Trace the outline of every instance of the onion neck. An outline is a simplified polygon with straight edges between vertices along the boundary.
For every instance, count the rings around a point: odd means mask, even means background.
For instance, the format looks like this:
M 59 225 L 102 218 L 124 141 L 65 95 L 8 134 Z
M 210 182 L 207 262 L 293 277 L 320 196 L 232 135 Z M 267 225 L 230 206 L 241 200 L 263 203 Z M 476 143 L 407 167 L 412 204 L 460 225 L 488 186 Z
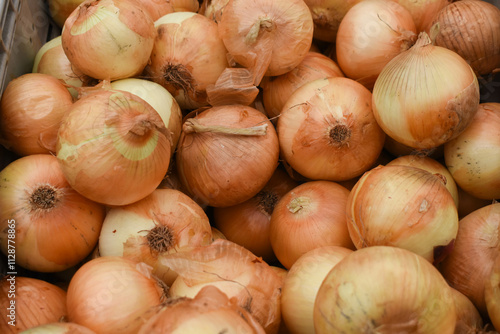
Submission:
M 224 134 L 234 135 L 257 136 L 262 136 L 267 134 L 267 128 L 268 124 L 263 124 L 247 128 L 234 128 L 226 127 L 218 125 L 204 125 L 199 122 L 193 118 L 189 118 L 191 119 L 187 119 L 183 125 L 183 131 L 186 133 L 201 133 L 206 132 Z
M 31 211 L 37 212 L 44 211 L 49 211 L 55 207 L 60 200 L 61 195 L 60 190 L 51 185 L 47 184 L 43 184 L 36 187 L 31 193 L 28 199 Z
M 330 143 L 336 146 L 340 147 L 344 146 L 348 146 L 351 135 L 351 129 L 345 124 L 337 124 L 332 127 L 328 129 L 328 134 L 330 141 Z
M 245 38 L 245 42 L 247 45 L 251 45 L 255 43 L 261 31 L 267 31 L 269 32 L 275 29 L 275 24 L 272 19 L 271 19 L 267 17 L 261 17 L 253 24 Z
M 279 199 L 278 195 L 274 192 L 270 191 L 262 191 L 257 194 L 258 202 L 258 206 L 260 210 L 260 211 L 269 216 L 273 213 L 275 207 Z
M 173 246 L 175 242 L 175 237 L 170 228 L 166 226 L 162 225 L 158 225 L 148 231 L 146 238 L 148 245 L 152 252 L 157 254 L 166 252 L 170 250 Z
M 293 199 L 292 199 L 288 205 L 287 204 L 287 209 L 292 213 L 297 213 L 302 210 L 310 204 L 310 198 L 308 197 L 297 197 Z

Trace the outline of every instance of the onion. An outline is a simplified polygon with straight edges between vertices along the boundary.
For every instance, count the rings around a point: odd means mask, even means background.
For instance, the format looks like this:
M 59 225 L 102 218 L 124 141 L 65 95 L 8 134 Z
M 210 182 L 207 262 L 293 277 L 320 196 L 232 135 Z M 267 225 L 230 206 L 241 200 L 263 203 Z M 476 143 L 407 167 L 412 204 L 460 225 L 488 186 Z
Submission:
M 134 0 L 96 0 L 94 1 L 85 1 L 74 10 L 65 22 L 62 32 L 62 45 L 67 56 L 71 63 L 85 74 L 93 78 L 100 79 L 113 80 L 130 77 L 140 74 L 148 62 L 153 46 L 155 38 L 154 22 L 147 13 L 142 10 Z
M 494 203 L 479 209 L 473 212 L 461 219 L 458 232 L 453 251 L 448 256 L 439 266 L 440 271 L 452 287 L 461 292 L 471 300 L 483 316 L 487 316 L 487 310 L 484 290 L 487 279 L 490 274 L 494 262 L 500 250 L 499 236 L 500 220 L 500 203 Z
M 218 24 L 220 35 L 229 53 L 236 63 L 250 70 L 254 79 L 254 85 L 258 86 L 264 75 L 275 76 L 283 74 L 291 70 L 299 64 L 306 55 L 312 43 L 313 33 L 313 22 L 309 9 L 303 0 L 257 0 L 253 1 L 241 0 L 231 0 L 224 8 L 224 14 Z
M 123 91 L 103 89 L 80 99 L 68 110 L 59 130 L 56 153 L 64 174 L 71 186 L 81 194 L 95 201 L 110 205 L 125 205 L 139 200 L 150 194 L 160 183 L 168 169 L 171 152 L 171 137 L 158 113 L 146 102 L 136 95 Z
M 455 0 L 397 0 L 397 2 L 408 10 L 411 14 L 417 30 L 417 32 L 421 32 L 425 30 L 431 23 L 432 19 L 436 16 L 438 12 L 449 4 Z
M 457 316 L 457 321 L 455 330 L 455 334 L 483 333 L 481 330 L 483 329 L 483 322 L 482 318 L 477 309 L 471 301 L 462 293 L 455 289 L 451 288 L 455 304 Z
M 142 263 L 138 264 L 122 257 L 107 256 L 91 260 L 80 267 L 71 280 L 67 292 L 67 300 L 68 320 L 84 326 L 98 333 L 137 333 L 138 329 L 147 321 L 150 309 L 160 304 L 163 292 L 155 279 L 151 277 L 150 267 Z
M 371 104 L 372 96 L 368 89 L 351 79 L 340 77 L 319 79 L 308 83 L 297 89 L 287 101 L 278 120 L 277 127 L 281 152 L 285 161 L 297 172 L 307 178 L 316 180 L 321 179 L 335 181 L 344 181 L 360 175 L 371 167 L 383 149 L 385 134 L 378 125 L 373 115 Z
M 3 253 L 18 265 L 33 271 L 44 272 L 55 272 L 64 270 L 76 265 L 91 253 L 97 242 L 105 213 L 104 207 L 85 198 L 72 189 L 64 177 L 57 160 L 53 155 L 32 155 L 20 158 L 11 163 L 0 172 L 0 245 Z M 14 248 L 15 254 L 11 254 Z
M 330 271 L 324 280 L 317 294 L 314 309 L 314 317 L 315 333 L 319 334 L 336 332 L 349 333 L 418 333 L 435 334 L 454 333 L 456 318 L 453 294 L 438 270 L 422 257 L 401 248 L 385 246 L 375 246 L 362 249 L 349 254 Z
M 444 145 L 444 149 L 445 163 L 456 182 L 463 190 L 475 197 L 482 199 L 500 199 L 500 103 L 481 103 L 471 123 L 467 129 L 457 137 Z
M 175 10 L 171 0 L 134 0 L 141 9 L 142 9 L 149 15 L 153 22 L 157 20 L 163 16 L 174 12 Z
M 84 0 L 47 0 L 48 3 L 50 16 L 59 27 L 63 27 L 65 21 L 69 16 L 80 4 L 84 2 Z
M 44 44 L 42 46 L 36 54 L 32 70 L 33 73 L 39 73 L 48 74 L 62 80 L 65 84 L 70 86 L 68 89 L 72 95 L 74 100 L 78 98 L 78 91 L 71 86 L 78 87 L 89 85 L 91 83 L 92 79 L 82 73 L 72 65 L 63 50 L 61 40 L 61 36 L 57 36 Z
M 262 327 L 246 309 L 236 304 L 233 299 L 230 300 L 226 295 L 214 286 L 206 286 L 199 291 L 194 298 L 183 298 L 173 299 L 163 307 L 145 324 L 141 328 L 138 334 L 155 334 L 178 333 L 186 334 L 191 333 L 195 334 L 204 333 L 223 333 L 260 334 L 265 333 Z
M 426 156 L 412 155 L 405 155 L 392 160 L 386 166 L 395 165 L 399 165 L 410 166 L 424 169 L 442 179 L 443 184 L 444 184 L 452 196 L 458 210 L 459 207 L 459 199 L 458 190 L 455 182 L 452 176 L 447 168 L 442 164 L 436 160 L 432 158 Z
M 313 319 L 314 305 L 317 294 L 324 279 L 333 267 L 353 251 L 344 247 L 334 246 L 322 246 L 314 249 L 302 255 L 292 266 L 288 272 L 283 285 L 281 300 L 281 306 L 282 316 L 287 328 L 291 334 L 307 334 L 314 333 L 314 323 Z
M 304 0 L 304 1 L 310 9 L 314 24 L 314 38 L 317 40 L 335 43 L 339 26 L 346 13 L 357 3 L 361 2 L 361 0 Z
M 24 155 L 48 153 L 55 151 L 57 132 L 64 114 L 73 103 L 71 95 L 63 83 L 51 75 L 36 73 L 27 73 L 14 79 L 7 84 L 0 101 L 0 131 L 4 141 L 3 145 L 18 155 Z
M 393 0 L 364 0 L 356 4 L 346 13 L 339 26 L 336 41 L 336 53 L 338 64 L 347 77 L 358 81 L 368 88 L 372 89 L 376 79 L 387 63 L 400 53 L 409 49 L 414 43 L 416 39 L 416 28 L 410 12 Z
M 330 58 L 320 53 L 309 51 L 305 57 L 295 68 L 288 72 L 279 76 L 271 77 L 264 77 L 261 83 L 264 107 L 269 117 L 275 117 L 280 114 L 286 102 L 295 90 L 307 83 L 317 79 L 322 79 L 332 77 L 343 77 L 344 75 L 336 63 Z
M 114 81 L 110 85 L 111 89 L 126 91 L 136 95 L 144 100 L 152 106 L 158 113 L 162 119 L 166 128 L 171 132 L 171 155 L 173 155 L 177 145 L 181 130 L 182 116 L 182 112 L 178 104 L 171 94 L 162 86 L 154 82 L 147 80 L 135 78 L 128 78 Z
M 66 292 L 55 285 L 42 280 L 28 277 L 7 275 L 0 280 L 0 306 L 3 314 L 0 320 L 0 332 L 5 334 L 18 333 L 33 327 L 53 322 L 57 322 L 67 314 L 66 303 Z
M 446 6 L 435 15 L 431 25 L 426 29 L 434 39 L 435 45 L 447 48 L 457 53 L 465 59 L 470 65 L 477 75 L 484 75 L 492 73 L 496 69 L 500 69 L 500 8 L 486 1 L 456 1 Z
M 492 265 L 490 273 L 486 276 L 484 290 L 484 294 L 486 307 L 488 316 L 497 331 L 500 327 L 500 265 L 500 256 L 497 255 L 495 260 Z
M 171 285 L 177 274 L 161 264 L 159 260 L 161 255 L 176 252 L 187 251 L 193 247 L 211 244 L 211 228 L 208 218 L 202 208 L 186 195 L 177 190 L 169 189 L 157 189 L 152 194 L 141 200 L 130 205 L 113 208 L 109 210 L 104 221 L 99 239 L 99 250 L 101 256 L 123 256 L 137 262 L 144 262 L 153 268 L 152 273 L 166 284 Z
M 285 268 L 290 269 L 294 262 L 307 252 L 315 248 L 326 246 L 340 246 L 355 249 L 348 232 L 346 218 L 346 207 L 349 191 L 335 182 L 327 181 L 309 181 L 296 187 L 285 194 L 277 204 L 271 216 L 270 227 L 270 241 L 276 257 Z
M 218 239 L 208 246 L 198 247 L 189 252 L 174 253 L 162 255 L 162 262 L 180 274 L 169 289 L 170 298 L 181 297 L 188 297 L 193 298 L 204 286 L 212 285 L 218 288 L 227 295 L 229 299 L 234 299 L 238 305 L 245 308 L 262 326 L 268 334 L 277 332 L 281 320 L 280 301 L 282 278 L 274 269 L 246 249 L 228 240 Z
M 216 22 L 220 22 L 224 7 L 226 6 L 229 1 L 230 0 L 203 0 L 199 10 L 198 12 L 203 15 L 210 19 L 214 20 Z
M 261 257 L 268 263 L 272 263 L 276 261 L 269 237 L 271 215 L 279 200 L 290 190 L 296 187 L 298 183 L 291 179 L 284 169 L 277 168 L 268 183 L 252 198 L 242 203 L 232 206 L 213 209 L 213 223 L 222 233 L 227 239 L 244 247 L 257 256 Z
M 95 332 L 83 326 L 79 325 L 75 323 L 67 322 L 55 322 L 51 323 L 34 327 L 22 332 L 22 334 L 96 334 Z
M 167 0 L 174 8 L 175 11 L 184 11 L 197 12 L 199 8 L 199 4 L 200 5 L 198 0 Z
M 241 203 L 255 196 L 265 185 L 270 179 L 278 165 L 279 147 L 276 131 L 269 119 L 256 109 L 241 105 L 228 105 L 209 108 L 186 120 L 180 138 L 176 155 L 177 171 L 182 183 L 189 191 L 197 202 L 201 202 L 214 207 L 226 207 Z
M 347 223 L 350 235 L 357 249 L 378 245 L 400 247 L 411 251 L 423 257 L 432 263 L 437 264 L 450 253 L 458 230 L 458 214 L 453 198 L 440 178 L 423 169 L 404 165 L 393 165 L 376 167 L 365 173 L 350 192 L 347 204 Z
M 208 85 L 215 83 L 225 68 L 229 67 L 226 56 L 227 51 L 218 33 L 217 24 L 203 15 L 191 12 L 175 12 L 162 17 L 154 22 L 157 35 L 148 65 L 145 70 L 146 76 L 165 87 L 175 98 L 182 110 L 193 109 L 208 105 L 206 89 Z
M 456 53 L 448 49 L 432 45 L 430 39 L 426 33 L 422 32 L 414 46 L 393 58 L 384 68 L 376 80 L 373 91 L 373 110 L 375 117 L 385 133 L 402 144 L 419 149 L 427 149 L 436 147 L 458 136 L 470 124 L 479 104 L 479 87 L 477 79 L 470 66 Z
M 443 159 L 444 149 L 444 144 L 437 147 L 426 149 L 417 149 L 407 146 L 396 141 L 387 135 L 384 145 L 384 149 L 391 154 L 396 157 L 407 155 L 412 155 L 427 156 L 434 159 L 439 160 Z

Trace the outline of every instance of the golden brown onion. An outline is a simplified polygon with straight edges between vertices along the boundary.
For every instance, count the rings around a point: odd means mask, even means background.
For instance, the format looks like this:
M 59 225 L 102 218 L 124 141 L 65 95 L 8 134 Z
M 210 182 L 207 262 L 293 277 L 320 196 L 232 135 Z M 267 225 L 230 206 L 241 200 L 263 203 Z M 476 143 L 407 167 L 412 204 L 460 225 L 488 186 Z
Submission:
M 419 32 L 424 31 L 430 24 L 432 20 L 437 14 L 440 10 L 452 2 L 454 0 L 396 0 L 399 4 L 406 8 L 411 14 L 416 27 L 418 33 Z
M 492 265 L 490 273 L 486 276 L 484 292 L 487 314 L 490 320 L 497 331 L 500 327 L 500 256 L 497 256 L 495 260 Z
M 53 322 L 44 325 L 36 326 L 22 332 L 20 333 L 25 334 L 96 334 L 95 332 L 81 325 L 75 323 L 67 322 Z
M 463 334 L 478 333 L 482 333 L 483 326 L 483 322 L 482 318 L 477 309 L 474 305 L 469 298 L 457 290 L 451 287 L 455 304 L 457 316 L 457 321 L 455 330 L 455 334 Z
M 69 16 L 84 0 L 48 0 L 49 12 L 51 17 L 59 27 L 63 27 L 65 21 Z

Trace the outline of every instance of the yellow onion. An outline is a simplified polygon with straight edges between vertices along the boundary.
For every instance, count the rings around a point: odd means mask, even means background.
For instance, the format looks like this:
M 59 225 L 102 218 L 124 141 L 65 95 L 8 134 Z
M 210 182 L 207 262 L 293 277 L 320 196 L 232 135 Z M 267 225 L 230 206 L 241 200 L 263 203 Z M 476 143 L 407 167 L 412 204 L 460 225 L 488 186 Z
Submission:
M 229 67 L 226 56 L 227 51 L 218 33 L 217 24 L 203 15 L 191 12 L 176 12 L 166 15 L 154 22 L 157 33 L 149 63 L 145 70 L 146 76 L 166 88 L 174 96 L 182 110 L 193 109 L 208 105 L 206 89 L 208 85 L 215 83 L 225 68 Z
M 392 160 L 386 164 L 387 166 L 394 165 L 402 165 L 415 167 L 424 169 L 437 176 L 440 178 L 452 196 L 458 210 L 459 207 L 459 200 L 458 189 L 454 179 L 448 169 L 441 163 L 434 159 L 427 156 L 422 156 L 415 154 L 410 155 L 406 155 L 398 157 Z
M 69 16 L 80 4 L 84 2 L 84 0 L 48 0 L 49 12 L 50 16 L 59 27 L 63 27 L 65 21 Z
M 489 200 L 500 199 L 500 103 L 481 103 L 468 128 L 458 136 L 444 145 L 444 151 L 445 163 L 456 182 L 462 189 L 476 198 Z
M 419 149 L 427 149 L 436 147 L 456 137 L 465 130 L 476 113 L 479 102 L 479 87 L 477 79 L 473 71 L 463 58 L 456 53 L 445 48 L 432 45 L 429 36 L 423 31 L 417 41 L 410 49 L 401 53 L 392 59 L 384 68 L 376 80 L 373 91 L 373 111 L 377 121 L 386 134 L 402 144 Z
M 137 262 L 144 262 L 153 268 L 152 274 L 163 281 L 169 286 L 178 275 L 167 267 L 163 266 L 159 260 L 161 255 L 175 252 L 188 251 L 193 247 L 207 245 L 211 242 L 211 228 L 208 218 L 202 208 L 186 195 L 175 189 L 157 189 L 152 194 L 141 200 L 130 205 L 112 208 L 106 214 L 99 238 L 99 248 L 100 256 L 122 256 Z
M 93 78 L 100 79 L 113 80 L 135 76 L 142 72 L 148 61 L 153 47 L 155 36 L 154 22 L 148 14 L 142 10 L 134 0 L 90 0 L 84 2 L 77 7 L 66 20 L 62 32 L 62 45 L 67 57 L 73 65 L 85 74 Z
M 432 19 L 436 16 L 438 12 L 452 2 L 454 0 L 396 0 L 399 4 L 406 8 L 411 14 L 417 30 L 417 32 L 425 31 L 427 27 L 431 24 Z
M 136 263 L 122 257 L 106 256 L 91 260 L 82 265 L 71 279 L 67 293 L 67 302 L 68 320 L 84 326 L 100 334 L 113 333 L 136 333 L 139 329 L 148 319 L 150 309 L 160 304 L 164 293 L 162 289 L 151 275 L 151 268 L 143 263 Z
M 315 180 L 321 179 L 335 181 L 344 181 L 360 175 L 371 167 L 383 149 L 385 135 L 374 118 L 371 106 L 372 95 L 368 89 L 351 79 L 339 77 L 314 80 L 295 90 L 286 103 L 278 120 L 277 127 L 280 147 L 283 158 L 295 171 L 307 178 Z
M 412 155 L 427 156 L 434 159 L 439 160 L 443 159 L 444 149 L 444 144 L 437 147 L 426 149 L 418 149 L 399 143 L 387 135 L 384 144 L 384 149 L 391 154 L 396 157 L 407 155 Z
M 328 181 L 309 181 L 301 184 L 286 193 L 277 204 L 271 216 L 270 227 L 270 241 L 275 254 L 282 265 L 288 269 L 304 254 L 312 249 L 324 246 L 341 246 L 346 248 L 355 249 L 347 228 L 346 215 L 346 207 L 349 190 L 334 182 Z
M 213 285 L 227 295 L 229 299 L 234 299 L 239 306 L 243 307 L 255 318 L 268 334 L 277 333 L 281 321 L 280 302 L 282 278 L 274 269 L 246 249 L 228 240 L 218 239 L 209 245 L 195 248 L 189 252 L 174 253 L 163 255 L 161 261 L 179 274 L 169 290 L 169 297 L 187 297 L 194 298 L 201 289 L 208 285 Z
M 33 271 L 44 272 L 55 272 L 64 270 L 76 265 L 83 260 L 90 254 L 97 243 L 105 212 L 104 207 L 87 199 L 71 188 L 64 176 L 57 160 L 53 155 L 32 155 L 20 158 L 12 162 L 0 172 L 0 244 L 2 252 L 8 257 L 8 261 Z
M 268 116 L 275 117 L 280 114 L 286 102 L 295 90 L 307 83 L 317 79 L 322 79 L 332 77 L 343 77 L 344 75 L 338 65 L 330 58 L 318 52 L 309 51 L 304 58 L 295 68 L 288 72 L 279 76 L 268 77 L 264 77 L 261 83 L 263 103 Z
M 268 264 L 277 261 L 269 239 L 270 229 L 270 220 L 275 207 L 281 198 L 289 191 L 299 185 L 281 168 L 277 168 L 268 183 L 252 198 L 242 203 L 229 207 L 213 208 L 213 223 L 227 239 L 244 247 L 257 256 L 261 256 Z
M 495 70 L 500 68 L 500 8 L 492 3 L 485 1 L 478 1 L 467 0 L 463 1 L 455 1 L 439 11 L 432 21 L 427 30 L 434 40 L 435 45 L 447 48 L 457 53 L 465 59 L 470 65 L 477 75 L 484 75 L 492 73 Z
M 341 69 L 346 76 L 361 83 L 369 89 L 372 89 L 376 79 L 387 63 L 397 55 L 411 47 L 417 38 L 416 29 L 411 14 L 402 6 L 392 0 L 364 0 L 356 4 L 346 13 L 339 26 L 336 39 L 336 58 Z
M 362 0 L 304 0 L 304 1 L 310 9 L 314 24 L 314 38 L 317 40 L 335 43 L 339 26 L 346 13 L 356 4 Z
M 309 9 L 303 0 L 258 0 L 254 1 L 240 0 L 231 0 L 224 8 L 224 14 L 218 24 L 220 35 L 229 53 L 235 62 L 251 71 L 256 87 L 264 75 L 275 76 L 283 74 L 291 70 L 301 62 L 311 47 L 313 35 L 313 22 Z
M 226 6 L 229 1 L 230 0 L 203 0 L 201 4 L 200 8 L 198 12 L 203 15 L 215 21 L 215 22 L 219 22 L 221 18 L 224 7 Z
M 486 276 L 484 292 L 485 300 L 487 311 L 488 317 L 496 330 L 500 329 L 500 256 L 497 255 L 495 260 L 492 265 L 490 273 Z
M 452 291 L 437 269 L 422 257 L 404 249 L 387 246 L 375 246 L 358 250 L 348 255 L 332 268 L 324 280 L 317 294 L 314 309 L 314 317 L 315 333 L 319 334 L 336 332 L 348 334 L 371 333 L 402 333 L 453 334 L 456 322 L 455 306 Z
M 463 334 L 478 333 L 482 333 L 483 326 L 483 322 L 482 318 L 477 309 L 468 297 L 463 294 L 457 290 L 453 288 L 451 288 L 453 295 L 456 311 L 457 317 L 457 321 L 455 330 L 455 334 Z
M 171 0 L 134 0 L 137 4 L 142 9 L 151 17 L 152 21 L 155 21 L 167 14 L 174 12 L 175 10 Z
M 57 286 L 40 279 L 28 277 L 11 275 L 8 275 L 0 279 L 0 306 L 2 310 L 2 316 L 0 319 L 0 332 L 5 334 L 18 333 L 24 330 L 37 326 L 58 321 L 67 315 L 66 300 L 66 292 Z
M 16 78 L 9 82 L 0 100 L 0 131 L 4 146 L 19 155 L 41 154 L 55 152 L 57 133 L 64 114 L 71 107 L 73 100 L 70 93 L 61 81 L 51 75 L 36 73 L 27 73 Z
M 164 123 L 166 128 L 170 131 L 171 137 L 171 155 L 173 155 L 175 151 L 181 131 L 182 117 L 182 112 L 177 102 L 169 92 L 162 86 L 152 81 L 135 78 L 128 78 L 111 82 L 110 85 L 111 89 L 126 91 L 140 97 L 148 103 L 158 112 Z
M 164 306 L 140 328 L 138 334 L 171 334 L 176 333 L 180 334 L 219 333 L 260 334 L 266 333 L 262 327 L 246 309 L 238 305 L 234 299 L 229 299 L 225 294 L 215 287 L 210 285 L 203 288 L 192 298 L 185 298 L 183 297 L 172 299 Z
M 215 106 L 204 110 L 184 122 L 176 156 L 177 170 L 182 183 L 197 202 L 201 202 L 214 207 L 226 207 L 241 203 L 255 196 L 265 185 L 270 179 L 278 165 L 279 149 L 278 138 L 274 127 L 267 117 L 255 108 L 240 105 Z
M 21 334 L 96 334 L 95 332 L 81 325 L 75 323 L 67 322 L 53 322 L 50 323 L 34 327 L 21 332 Z
M 494 203 L 474 211 L 460 220 L 460 224 L 453 251 L 444 260 L 439 266 L 439 269 L 451 286 L 462 293 L 470 299 L 474 304 L 483 317 L 487 315 L 487 308 L 485 300 L 485 285 L 490 274 L 495 260 L 499 254 L 500 248 L 499 238 L 500 216 L 500 203 Z
M 347 204 L 347 223 L 350 235 L 357 249 L 378 245 L 400 247 L 411 251 L 423 257 L 432 263 L 436 264 L 443 260 L 452 250 L 459 226 L 457 209 L 452 196 L 439 177 L 434 175 L 428 171 L 420 168 L 402 165 L 392 165 L 373 168 L 362 176 L 350 192 Z
M 36 54 L 32 70 L 33 73 L 39 73 L 48 74 L 64 81 L 65 84 L 69 85 L 68 89 L 75 100 L 78 96 L 78 91 L 70 86 L 81 87 L 91 83 L 92 79 L 85 75 L 71 64 L 62 47 L 61 36 L 59 35 L 42 45 L 42 46 Z
M 281 304 L 282 317 L 288 331 L 292 334 L 307 334 L 314 333 L 314 322 L 313 317 L 315 300 L 319 289 L 323 281 L 332 268 L 344 258 L 348 255 L 353 252 L 353 250 L 337 246 L 322 246 L 314 249 L 302 255 L 292 266 L 285 277 L 284 284 L 282 289 Z
M 125 91 L 103 89 L 81 98 L 68 110 L 59 130 L 56 153 L 64 174 L 71 186 L 78 192 L 94 201 L 110 205 L 125 205 L 139 200 L 150 194 L 161 182 L 168 169 L 171 152 L 171 136 L 159 114 L 146 101 L 135 95 Z
M 174 8 L 175 11 L 184 11 L 197 12 L 199 9 L 199 1 L 197 0 L 167 0 Z

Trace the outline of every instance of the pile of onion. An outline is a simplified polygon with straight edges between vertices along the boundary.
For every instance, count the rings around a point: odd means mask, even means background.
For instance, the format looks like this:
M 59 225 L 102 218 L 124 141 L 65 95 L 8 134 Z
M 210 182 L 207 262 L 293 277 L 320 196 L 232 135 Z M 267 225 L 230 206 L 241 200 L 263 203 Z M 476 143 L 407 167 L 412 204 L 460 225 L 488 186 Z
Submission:
M 6 256 L 10 255 L 16 264 L 30 270 L 41 272 L 55 272 L 64 270 L 76 265 L 91 253 L 97 243 L 105 213 L 104 207 L 84 197 L 75 191 L 67 182 L 57 160 L 53 155 L 31 155 L 17 159 L 11 163 L 0 172 L 0 246 L 2 251 Z
M 214 207 L 226 207 L 241 203 L 255 196 L 265 185 L 269 181 L 278 165 L 279 149 L 278 139 L 275 128 L 266 116 L 256 109 L 241 105 L 226 105 L 205 109 L 185 120 L 183 127 L 176 154 L 177 172 L 182 183 L 197 202 L 201 202 Z
M 372 95 L 368 89 L 351 79 L 340 77 L 313 80 L 294 91 L 285 104 L 278 120 L 277 127 L 280 147 L 283 159 L 298 173 L 309 179 L 318 180 L 345 181 L 360 175 L 371 167 L 381 153 L 384 143 L 385 135 L 375 119 L 371 107 Z
M 126 205 L 146 197 L 160 184 L 168 169 L 171 153 L 171 135 L 161 117 L 151 105 L 134 94 L 124 91 L 102 89 L 81 98 L 67 111 L 59 129 L 56 153 L 64 174 L 70 185 L 78 192 L 92 200 L 109 205 Z
M 22 332 L 24 334 L 95 334 L 97 333 L 81 325 L 75 323 L 69 322 L 54 322 L 34 327 L 33 327 Z
M 202 208 L 186 195 L 178 190 L 170 189 L 157 189 L 147 197 L 130 205 L 112 208 L 106 214 L 99 238 L 99 251 L 101 256 L 122 256 L 137 262 L 143 262 L 153 267 L 152 274 L 170 286 L 177 275 L 167 267 L 163 266 L 160 260 L 161 255 L 175 252 L 188 251 L 194 247 L 206 245 L 212 242 L 211 228 L 208 218 Z
M 130 77 L 140 74 L 148 62 L 153 46 L 156 35 L 152 18 L 144 11 L 135 0 L 98 0 L 83 2 L 73 11 L 65 21 L 61 36 L 63 47 L 67 57 L 73 65 L 85 74 L 93 78 L 112 80 Z
M 378 123 L 384 131 L 388 135 L 398 142 L 417 149 L 428 149 L 436 147 L 456 137 L 465 130 L 472 120 L 477 110 L 479 102 L 479 84 L 473 70 L 461 56 L 451 50 L 441 47 L 432 45 L 429 36 L 423 31 L 417 41 L 410 49 L 401 53 L 392 59 L 383 69 L 376 80 L 373 90 L 373 112 Z
M 0 101 L 0 135 L 3 145 L 18 155 L 41 154 L 55 152 L 57 135 L 63 116 L 73 103 L 73 98 L 64 84 L 54 76 L 48 74 L 34 73 L 28 73 L 14 79 L 8 83 Z
M 423 257 L 432 263 L 437 264 L 451 252 L 459 227 L 458 212 L 453 198 L 443 183 L 442 179 L 426 170 L 416 167 L 401 165 L 390 165 L 373 168 L 362 176 L 350 192 L 347 204 L 347 222 L 350 235 L 357 249 L 379 245 L 394 246 L 409 250 Z

